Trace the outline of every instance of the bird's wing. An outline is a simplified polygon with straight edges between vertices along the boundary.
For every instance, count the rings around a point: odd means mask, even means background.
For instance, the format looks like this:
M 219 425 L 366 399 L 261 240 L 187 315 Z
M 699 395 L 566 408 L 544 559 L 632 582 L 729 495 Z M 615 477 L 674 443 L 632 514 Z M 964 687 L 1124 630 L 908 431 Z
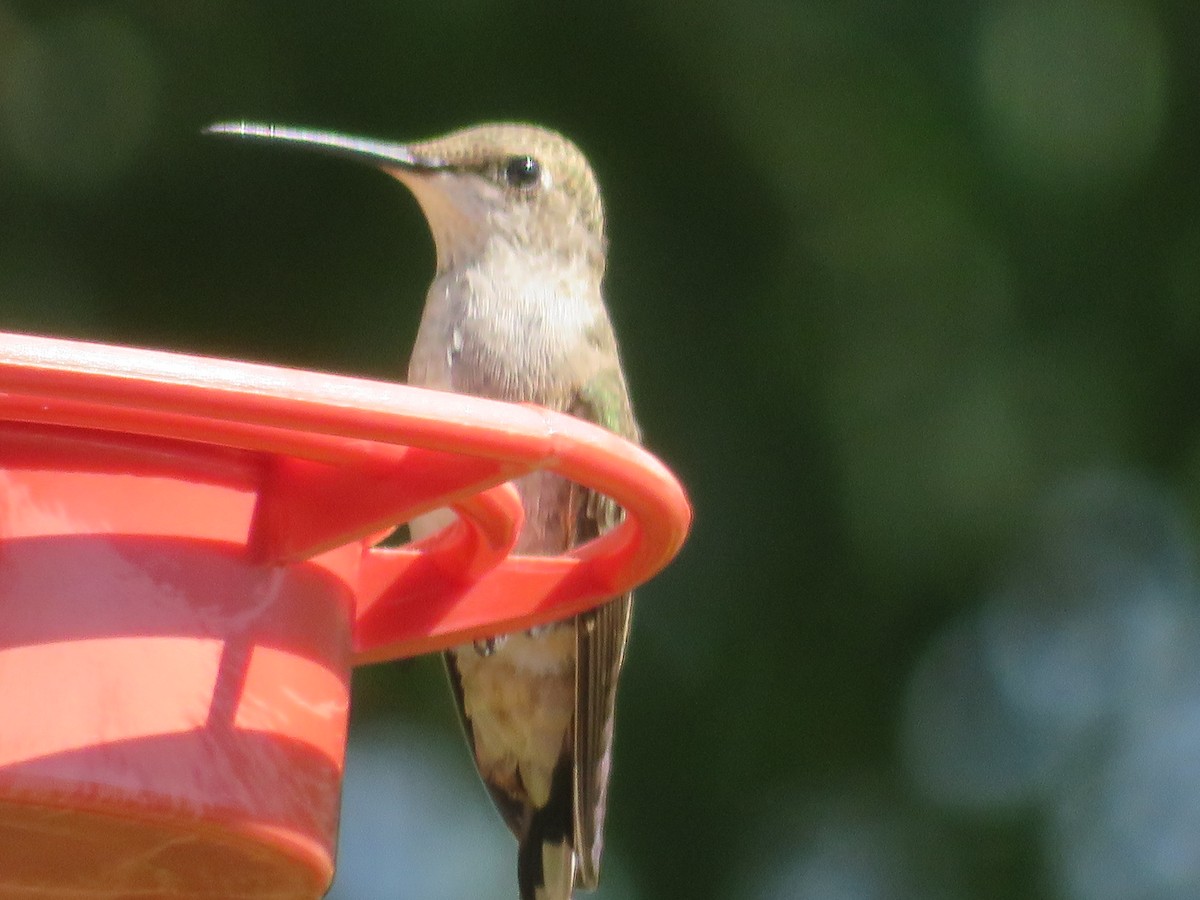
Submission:
M 632 594 L 625 594 L 578 616 L 576 631 L 576 672 L 573 786 L 574 825 L 577 860 L 576 884 L 583 889 L 594 889 L 598 881 L 611 759 L 617 680 L 622 665 L 631 620 Z M 579 393 L 567 411 L 582 419 L 593 421 L 626 438 L 637 440 L 638 432 L 620 372 L 615 370 L 592 379 Z M 619 506 L 609 498 L 581 485 L 572 485 L 568 510 L 571 547 L 595 537 L 616 526 L 624 515 Z
M 603 845 L 603 829 L 610 771 L 617 678 L 622 662 L 631 619 L 632 595 L 627 594 L 579 616 L 577 632 L 577 695 L 576 706 L 574 788 L 575 840 L 578 866 L 576 880 L 579 887 L 589 890 L 596 888 Z

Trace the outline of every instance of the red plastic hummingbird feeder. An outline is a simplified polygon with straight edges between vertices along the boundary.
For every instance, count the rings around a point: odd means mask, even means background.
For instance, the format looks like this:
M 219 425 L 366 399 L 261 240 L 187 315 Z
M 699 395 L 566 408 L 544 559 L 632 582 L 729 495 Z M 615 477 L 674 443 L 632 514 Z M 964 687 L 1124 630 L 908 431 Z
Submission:
M 574 614 L 651 577 L 677 553 L 690 521 L 689 505 L 676 479 L 649 454 L 595 426 L 545 410 L 359 379 L 229 361 L 0 333 L 0 847 L 0 897 L 317 898 L 332 879 L 352 665 L 408 656 Z M 511 478 L 546 468 L 610 494 L 628 513 L 618 529 L 553 559 L 511 555 L 524 515 Z M 420 544 L 384 549 L 371 543 L 393 525 L 444 505 L 460 513 L 455 524 Z

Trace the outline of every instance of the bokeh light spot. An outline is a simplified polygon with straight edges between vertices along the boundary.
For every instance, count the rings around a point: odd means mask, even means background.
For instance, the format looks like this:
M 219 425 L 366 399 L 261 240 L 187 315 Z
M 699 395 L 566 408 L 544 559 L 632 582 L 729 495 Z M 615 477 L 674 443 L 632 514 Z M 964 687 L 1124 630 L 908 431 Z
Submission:
M 920 824 L 896 814 L 896 800 L 866 785 L 845 786 L 839 794 L 820 798 L 795 797 L 779 812 L 783 820 L 774 822 L 768 836 L 762 836 L 756 844 L 767 844 L 766 852 L 730 896 L 758 900 L 946 900 L 958 894 L 942 865 L 939 853 L 926 853 L 931 836 Z
M 1200 695 L 1195 695 L 1158 708 L 1154 714 L 1144 718 L 1097 771 L 1067 787 L 1053 817 L 1051 831 L 1059 877 L 1068 897 L 1078 900 L 1126 900 L 1131 897 L 1158 900 L 1190 900 L 1200 895 L 1200 782 L 1195 775 L 1200 754 Z
M 918 789 L 932 802 L 955 808 L 980 811 L 1001 809 L 1007 811 L 1036 797 L 1062 765 L 1066 754 L 1052 721 L 1045 718 L 1033 722 L 1007 704 L 987 667 L 982 637 L 973 621 L 965 621 L 942 633 L 922 656 L 912 676 L 906 698 L 901 745 L 906 766 Z
M 1066 896 L 1080 900 L 1171 899 L 1200 897 L 1200 784 L 1194 774 L 1200 754 L 1200 626 L 1191 534 L 1176 501 L 1147 480 L 1123 473 L 1099 471 L 1067 479 L 1045 499 L 1026 547 L 988 602 L 943 631 L 925 651 L 910 680 L 902 732 L 905 764 L 919 792 L 936 804 L 980 813 L 1042 812 L 1049 824 L 1045 836 L 1054 874 Z

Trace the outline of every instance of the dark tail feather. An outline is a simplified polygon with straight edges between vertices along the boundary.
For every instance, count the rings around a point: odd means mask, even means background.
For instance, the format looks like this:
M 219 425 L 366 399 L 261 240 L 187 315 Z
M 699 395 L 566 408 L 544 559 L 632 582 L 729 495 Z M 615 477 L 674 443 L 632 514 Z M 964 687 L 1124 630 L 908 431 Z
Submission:
M 532 813 L 521 840 L 518 855 L 518 879 L 522 900 L 571 900 L 575 877 L 574 832 L 572 773 L 572 762 L 567 754 L 556 765 L 547 804 Z

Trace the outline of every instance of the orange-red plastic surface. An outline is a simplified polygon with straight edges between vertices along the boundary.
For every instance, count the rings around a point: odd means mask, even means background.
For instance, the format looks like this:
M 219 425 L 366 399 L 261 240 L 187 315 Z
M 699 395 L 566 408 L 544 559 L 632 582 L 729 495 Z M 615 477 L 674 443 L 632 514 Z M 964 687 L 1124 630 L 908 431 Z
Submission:
M 688 526 L 690 511 L 679 484 L 652 456 L 600 429 L 552 412 L 365 380 L 249 364 L 19 335 L 0 335 L 0 842 L 0 897 L 316 897 L 329 885 L 332 869 L 352 665 L 434 650 L 470 639 L 570 615 L 648 579 L 676 553 Z M 583 547 L 554 558 L 512 556 L 522 521 L 521 505 L 509 480 L 541 467 L 611 494 L 628 512 L 623 525 Z M 423 512 L 449 504 L 460 514 L 455 525 L 419 544 L 393 549 L 371 547 L 372 536 Z

